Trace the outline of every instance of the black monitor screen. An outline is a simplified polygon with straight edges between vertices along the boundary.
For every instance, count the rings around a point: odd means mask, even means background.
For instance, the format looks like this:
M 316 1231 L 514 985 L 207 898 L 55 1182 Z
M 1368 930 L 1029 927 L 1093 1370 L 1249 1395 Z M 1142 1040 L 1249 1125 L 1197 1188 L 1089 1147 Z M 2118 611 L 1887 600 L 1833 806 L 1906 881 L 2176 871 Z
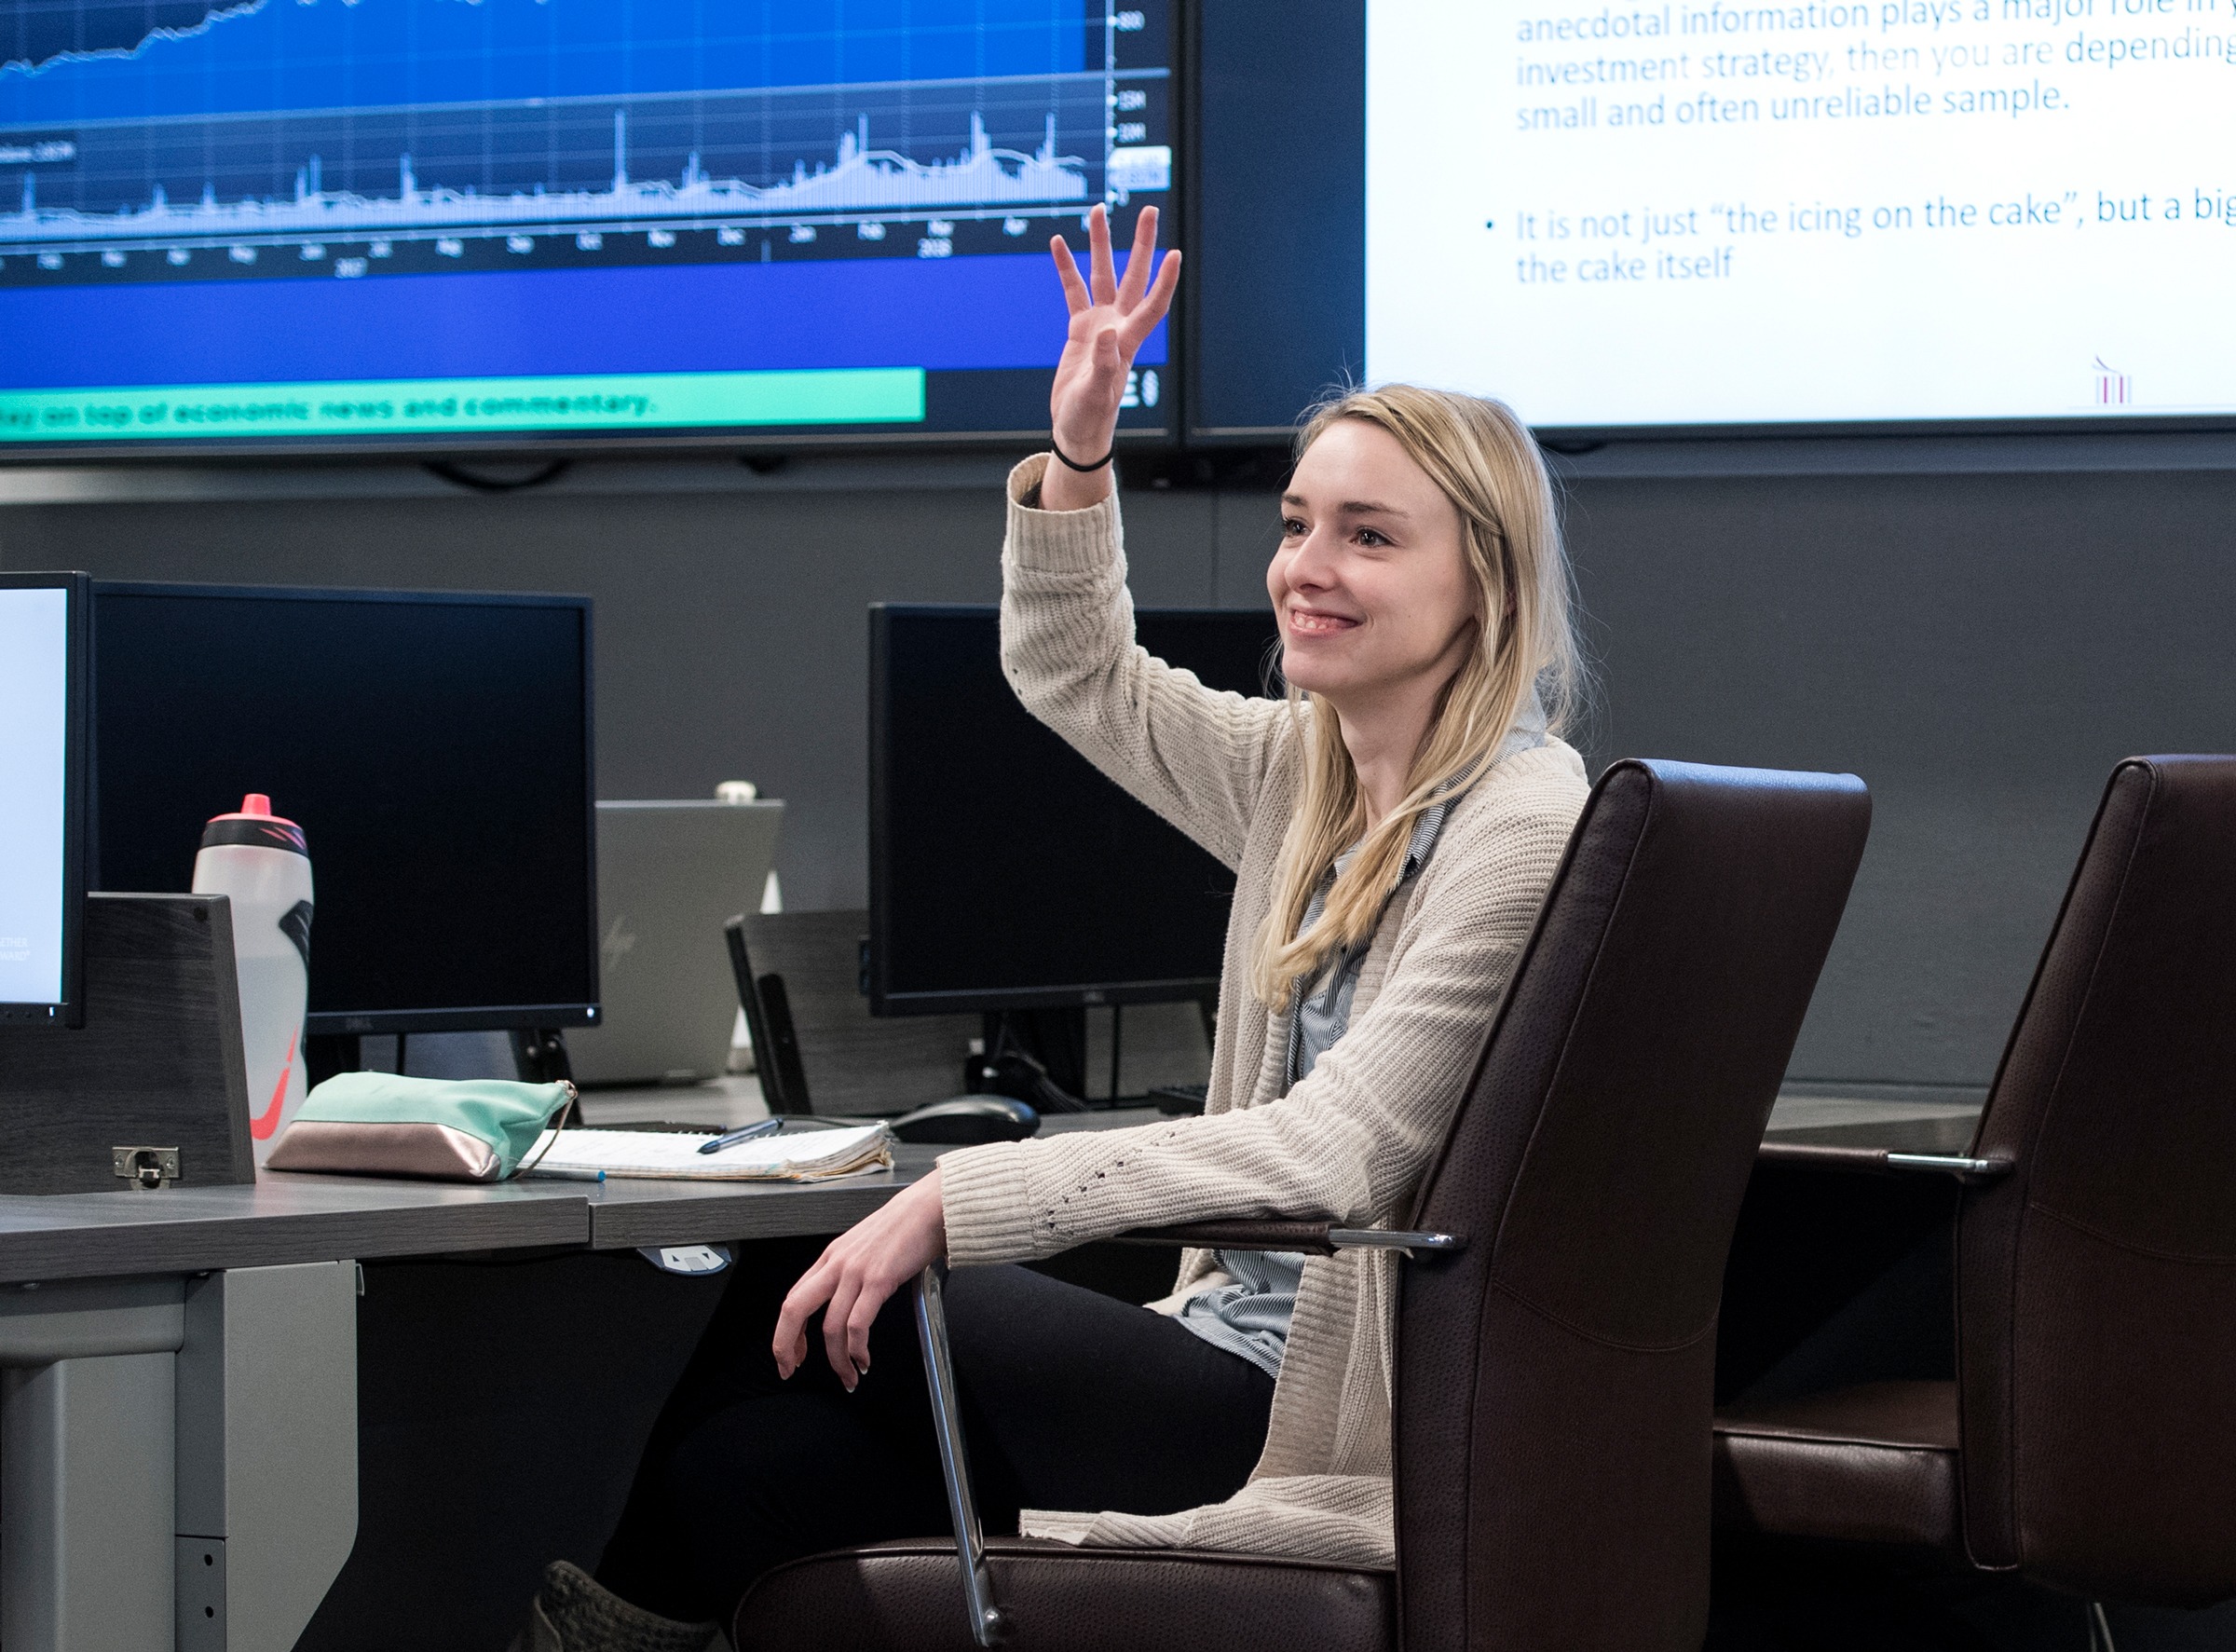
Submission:
M 308 1002 L 311 1033 L 569 1025 L 593 1021 L 597 999 L 590 694 L 590 608 L 588 599 L 98 584 L 94 626 L 96 887 L 115 891 L 186 890 L 205 823 L 257 792 L 306 831 L 316 884 Z
M 994 608 L 881 606 L 871 609 L 871 1007 L 883 1014 L 1154 1001 L 1200 995 L 1216 986 L 1234 878 L 1226 868 L 1102 775 L 1023 708 L 1002 673 Z M 1154 655 L 1191 670 L 1211 688 L 1259 695 L 1277 635 L 1270 611 L 1142 611 L 1137 615 L 1138 641 Z

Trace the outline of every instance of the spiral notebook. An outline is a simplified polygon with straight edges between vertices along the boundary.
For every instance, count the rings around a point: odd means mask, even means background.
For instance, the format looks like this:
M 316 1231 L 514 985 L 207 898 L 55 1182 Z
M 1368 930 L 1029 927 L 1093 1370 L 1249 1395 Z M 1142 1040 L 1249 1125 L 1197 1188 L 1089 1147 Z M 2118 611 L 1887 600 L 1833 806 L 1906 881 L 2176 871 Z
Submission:
M 711 1137 L 706 1133 L 574 1128 L 546 1133 L 527 1156 L 527 1175 L 736 1181 L 821 1181 L 892 1167 L 892 1139 L 882 1123 L 859 1126 L 780 1133 L 739 1143 L 708 1154 L 699 1151 Z

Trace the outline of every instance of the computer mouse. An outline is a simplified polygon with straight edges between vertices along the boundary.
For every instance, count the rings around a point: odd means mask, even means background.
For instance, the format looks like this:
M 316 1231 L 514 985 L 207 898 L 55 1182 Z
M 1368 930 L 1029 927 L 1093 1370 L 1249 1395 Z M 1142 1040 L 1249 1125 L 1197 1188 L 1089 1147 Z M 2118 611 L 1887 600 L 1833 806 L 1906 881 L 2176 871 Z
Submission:
M 1038 1132 L 1040 1114 L 1027 1103 L 1002 1095 L 973 1094 L 928 1104 L 887 1122 L 890 1129 L 899 1141 L 948 1145 L 970 1145 L 1026 1139 Z

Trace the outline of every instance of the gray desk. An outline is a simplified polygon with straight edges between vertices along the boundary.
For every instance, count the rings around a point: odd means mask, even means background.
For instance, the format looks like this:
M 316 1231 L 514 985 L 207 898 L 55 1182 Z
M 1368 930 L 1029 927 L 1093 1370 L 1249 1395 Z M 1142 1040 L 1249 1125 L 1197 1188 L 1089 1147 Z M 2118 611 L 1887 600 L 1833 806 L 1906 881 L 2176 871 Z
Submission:
M 803 1185 L 534 1181 L 495 1188 L 271 1174 L 253 1186 L 0 1198 L 0 1644 L 20 1652 L 288 1652 L 347 1559 L 356 1536 L 356 1264 L 361 1261 L 554 1248 L 608 1250 L 839 1232 L 929 1169 L 938 1149 L 904 1146 L 893 1171 L 835 1183 Z M 1803 1154 L 1852 1165 L 1876 1150 L 1954 1152 L 1969 1140 L 1976 1106 L 1808 1097 L 1781 1102 L 1765 1141 L 1766 1158 Z M 1147 1110 L 1048 1120 L 1051 1132 L 1150 1122 Z
M 1966 1154 L 1975 1132 L 1983 1104 L 1982 1099 L 1888 1099 L 1825 1095 L 1782 1096 L 1774 1108 L 1760 1154 L 1766 1161 L 1818 1165 L 1829 1168 L 1867 1169 L 1883 1166 L 1886 1153 L 1943 1155 Z
M 894 1169 L 835 1182 L 799 1184 L 690 1182 L 614 1179 L 599 1184 L 570 1184 L 587 1199 L 590 1248 L 609 1250 L 698 1242 L 723 1242 L 838 1233 L 874 1211 L 897 1191 L 930 1171 L 940 1148 L 902 1146 L 896 1150 Z
M 489 1189 L 272 1175 L 254 1186 L 0 1198 L 0 1626 L 8 1652 L 143 1652 L 291 1647 L 350 1551 L 356 1532 L 356 1260 L 590 1242 L 591 1222 L 582 1188 L 554 1181 Z
M 496 1188 L 268 1174 L 254 1186 L 0 1198 L 0 1645 L 17 1652 L 283 1652 L 293 1646 L 349 1553 L 356 1533 L 356 1263 L 364 1260 L 551 1248 L 593 1249 L 838 1231 L 929 1167 L 932 1151 L 909 1149 L 906 1169 L 836 1185 L 792 1187 L 533 1181 Z

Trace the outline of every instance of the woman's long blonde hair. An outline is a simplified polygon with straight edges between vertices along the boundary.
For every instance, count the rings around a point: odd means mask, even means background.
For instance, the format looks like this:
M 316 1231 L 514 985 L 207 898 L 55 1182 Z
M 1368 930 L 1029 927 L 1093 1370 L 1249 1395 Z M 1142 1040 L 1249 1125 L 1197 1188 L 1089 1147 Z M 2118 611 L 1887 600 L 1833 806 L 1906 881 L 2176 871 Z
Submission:
M 1343 394 L 1312 411 L 1298 438 L 1298 457 L 1339 420 L 1358 419 L 1390 433 L 1455 506 L 1478 602 L 1475 643 L 1452 678 L 1411 766 L 1406 798 L 1369 832 L 1366 804 L 1333 706 L 1291 686 L 1288 701 L 1304 727 L 1305 783 L 1278 854 L 1270 906 L 1255 940 L 1252 988 L 1270 1008 L 1286 1009 L 1298 982 L 1315 977 L 1336 952 L 1365 940 L 1400 879 L 1415 823 L 1445 789 L 1488 766 L 1535 689 L 1553 733 L 1567 727 L 1580 707 L 1585 673 L 1575 629 L 1571 580 L 1549 477 L 1530 431 L 1501 403 L 1403 384 Z M 1307 934 L 1297 933 L 1312 896 L 1339 855 L 1355 842 L 1359 850 L 1329 891 L 1321 915 Z

